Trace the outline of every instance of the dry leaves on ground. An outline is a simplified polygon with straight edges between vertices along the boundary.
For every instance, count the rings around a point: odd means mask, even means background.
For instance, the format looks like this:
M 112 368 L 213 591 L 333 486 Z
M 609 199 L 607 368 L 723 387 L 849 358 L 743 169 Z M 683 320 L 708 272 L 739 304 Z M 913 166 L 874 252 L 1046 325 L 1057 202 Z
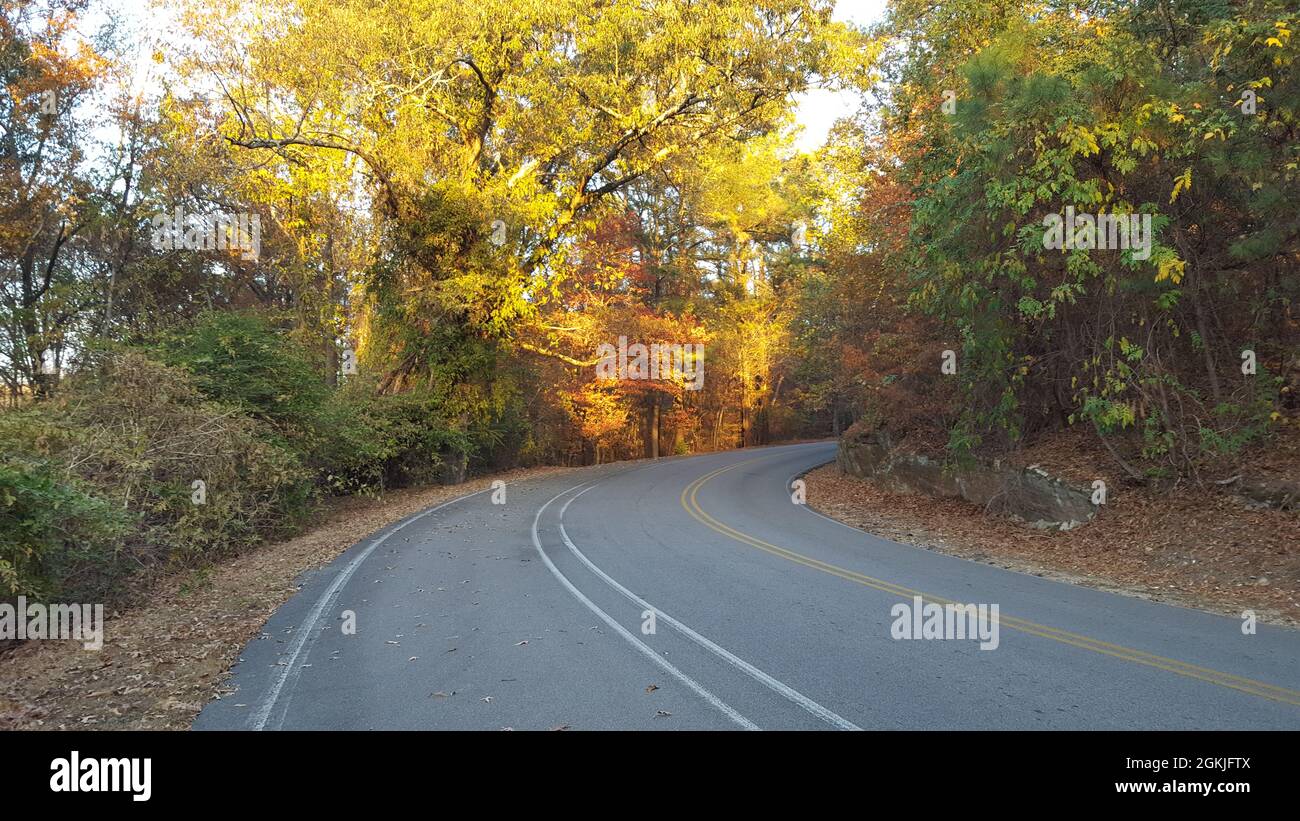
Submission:
M 1294 512 L 1252 508 L 1243 500 L 1219 491 L 1192 489 L 1162 494 L 1135 489 L 1113 494 L 1093 522 L 1067 532 L 1037 530 L 1008 519 L 985 515 L 981 509 L 962 500 L 886 492 L 873 482 L 842 474 L 834 464 L 811 471 L 806 477 L 807 503 L 822 513 L 881 537 L 1022 571 L 1128 594 L 1235 615 L 1251 608 L 1262 621 L 1300 625 L 1300 517 Z

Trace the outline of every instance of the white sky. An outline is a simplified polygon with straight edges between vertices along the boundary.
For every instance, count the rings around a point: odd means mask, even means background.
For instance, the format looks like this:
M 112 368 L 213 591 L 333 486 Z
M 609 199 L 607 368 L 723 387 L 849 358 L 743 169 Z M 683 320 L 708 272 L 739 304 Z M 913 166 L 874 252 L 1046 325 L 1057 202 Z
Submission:
M 850 91 L 834 92 L 822 89 L 813 89 L 799 97 L 797 119 L 802 128 L 795 144 L 799 150 L 814 151 L 822 145 L 835 121 L 855 113 L 860 101 L 860 95 Z M 864 26 L 878 22 L 883 18 L 887 0 L 837 0 L 834 19 Z

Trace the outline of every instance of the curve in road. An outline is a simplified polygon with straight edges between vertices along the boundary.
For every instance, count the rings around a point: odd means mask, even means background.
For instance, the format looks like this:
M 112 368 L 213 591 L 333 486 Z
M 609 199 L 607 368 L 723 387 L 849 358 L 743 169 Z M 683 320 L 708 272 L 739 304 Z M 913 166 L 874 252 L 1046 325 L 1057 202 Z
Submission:
M 1265 625 L 1245 636 L 1238 620 L 1054 581 L 879 539 L 793 503 L 789 480 L 834 456 L 834 443 L 813 443 L 586 469 L 581 485 L 570 475 L 513 484 L 503 506 L 474 493 L 411 517 L 355 546 L 328 567 L 303 576 L 301 591 L 274 615 L 231 673 L 235 692 L 205 707 L 194 728 L 756 729 L 1077 728 L 1300 728 L 1300 632 Z M 918 601 L 926 604 L 998 604 L 1000 637 L 995 650 L 970 639 L 912 641 L 892 638 L 895 606 Z M 339 630 L 344 609 L 356 614 L 355 636 Z

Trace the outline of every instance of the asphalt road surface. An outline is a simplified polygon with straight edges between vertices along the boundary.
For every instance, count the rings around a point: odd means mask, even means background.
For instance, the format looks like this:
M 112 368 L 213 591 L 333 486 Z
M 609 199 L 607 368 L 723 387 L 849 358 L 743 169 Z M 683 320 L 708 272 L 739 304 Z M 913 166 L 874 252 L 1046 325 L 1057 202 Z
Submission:
M 234 693 L 209 704 L 194 723 L 196 729 L 1027 729 L 1300 729 L 1300 631 L 1259 625 L 1256 635 L 1243 634 L 1241 620 L 1070 585 L 891 542 L 832 521 L 793 501 L 789 483 L 797 474 L 834 458 L 834 443 L 814 443 L 606 466 L 506 486 L 504 505 L 487 490 L 422 512 L 359 543 L 326 568 L 303 575 L 301 591 L 273 615 L 233 670 Z M 998 644 L 985 650 L 977 638 L 895 639 L 895 604 L 913 604 L 917 594 L 929 603 L 997 604 Z

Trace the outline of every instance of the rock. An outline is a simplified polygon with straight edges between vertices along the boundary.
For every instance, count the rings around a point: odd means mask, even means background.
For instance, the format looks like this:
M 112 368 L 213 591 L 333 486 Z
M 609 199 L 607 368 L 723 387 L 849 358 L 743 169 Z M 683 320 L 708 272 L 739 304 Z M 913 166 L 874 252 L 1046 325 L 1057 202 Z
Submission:
M 468 463 L 467 454 L 449 451 L 442 454 L 442 460 L 437 469 L 438 482 L 443 485 L 455 485 L 464 483 L 466 479 Z
M 1255 479 L 1242 481 L 1237 493 L 1259 506 L 1288 510 L 1300 509 L 1300 483 L 1283 479 Z
M 1088 490 L 1073 487 L 1036 466 L 1020 469 L 1003 466 L 999 461 L 952 466 L 942 464 L 922 455 L 903 452 L 884 429 L 845 437 L 840 440 L 837 464 L 844 473 L 874 480 L 891 491 L 962 499 L 983 506 L 987 512 L 1006 514 L 1038 528 L 1068 530 L 1090 521 L 1098 511 Z

